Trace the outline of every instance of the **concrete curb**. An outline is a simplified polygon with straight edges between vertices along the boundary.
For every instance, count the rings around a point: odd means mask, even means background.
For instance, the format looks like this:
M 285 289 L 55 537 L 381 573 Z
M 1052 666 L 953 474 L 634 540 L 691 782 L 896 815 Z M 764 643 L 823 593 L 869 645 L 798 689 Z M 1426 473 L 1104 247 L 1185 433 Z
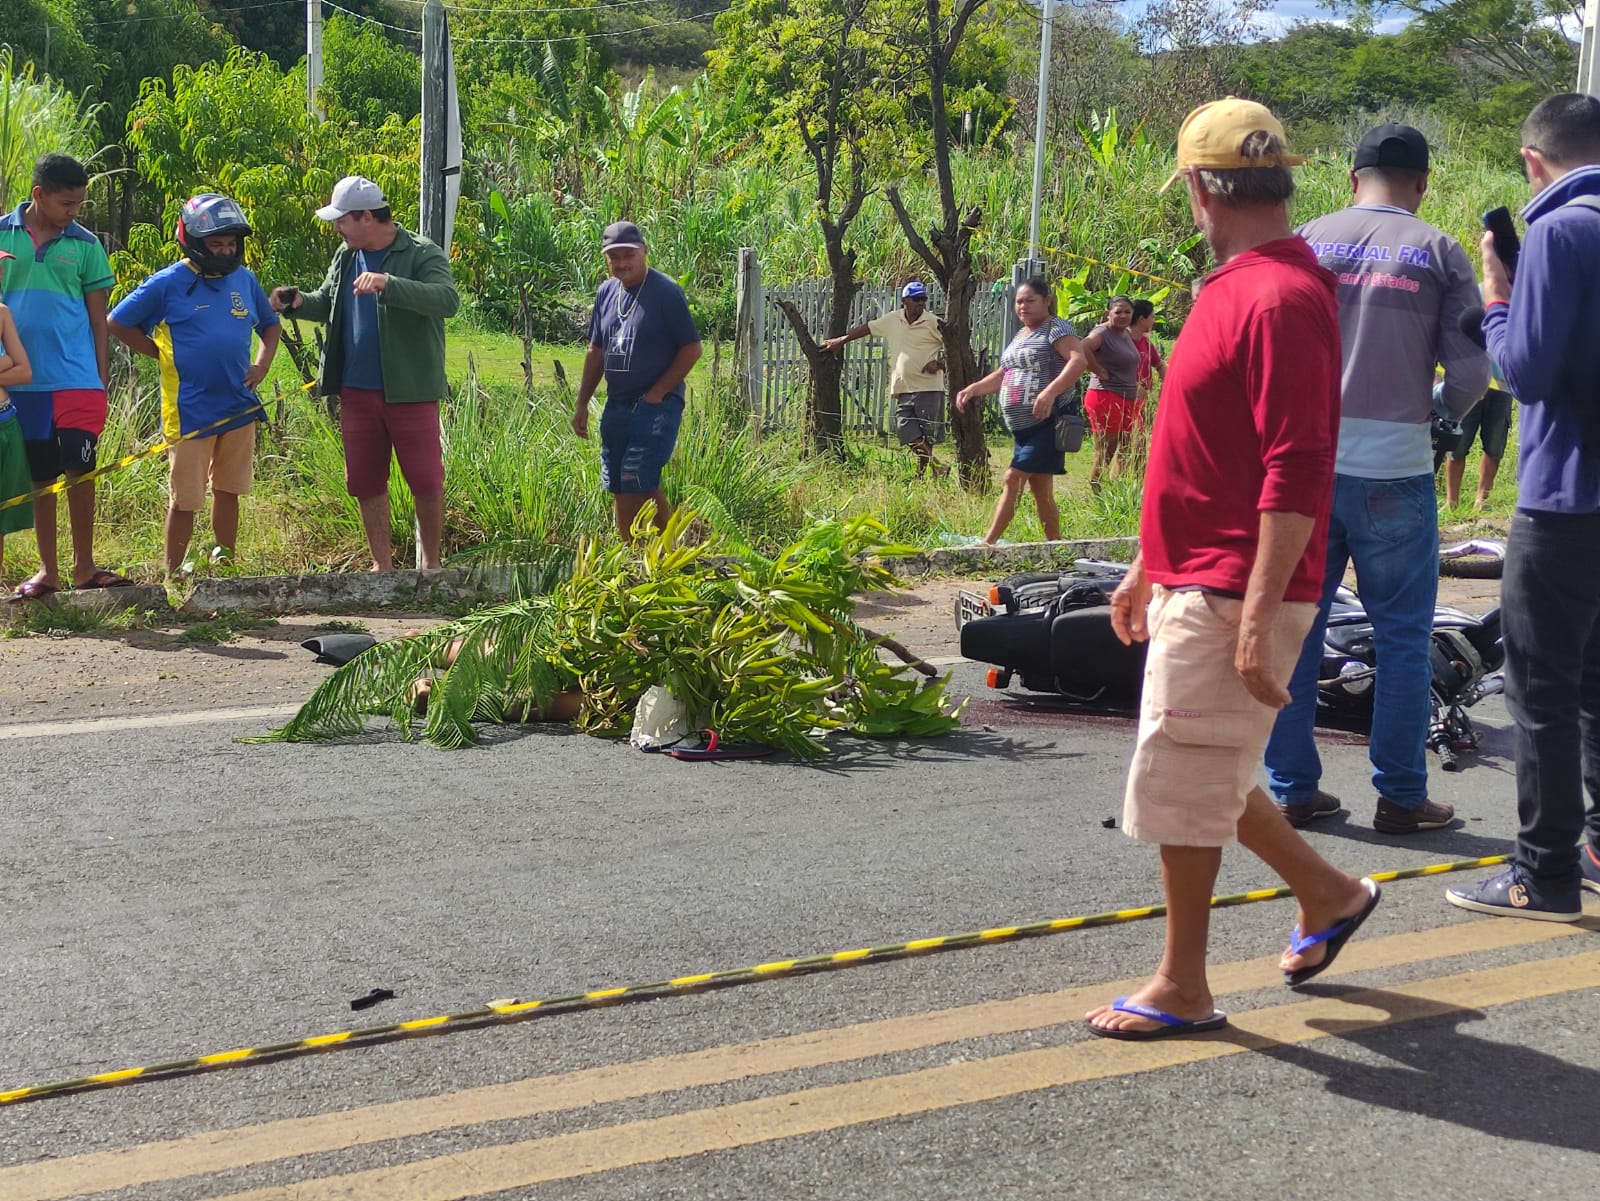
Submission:
M 177 612 L 186 615 L 222 611 L 249 613 L 345 613 L 387 608 L 436 609 L 491 603 L 543 590 L 540 568 L 498 566 L 466 569 L 445 569 L 431 574 L 414 571 L 308 574 L 300 576 L 207 578 L 199 580 Z
M 999 576 L 1028 571 L 1067 570 L 1079 559 L 1101 559 L 1128 563 L 1138 551 L 1138 539 L 1133 537 L 1105 539 L 1028 543 L 992 547 L 983 545 L 933 549 L 916 556 L 892 561 L 893 568 L 902 576 L 913 578 L 937 575 Z
M 428 611 L 494 603 L 539 591 L 543 582 L 539 568 L 498 566 L 447 570 L 425 575 L 417 571 L 328 573 L 273 577 L 216 577 L 197 580 L 190 595 L 174 609 L 163 586 L 153 585 L 61 592 L 40 603 L 101 615 L 132 609 L 150 609 L 164 615 L 198 616 L 216 612 L 267 615 L 298 613 L 345 614 L 395 608 Z M 1082 557 L 1126 562 L 1137 552 L 1137 538 L 1110 539 L 940 548 L 890 563 L 895 572 L 907 580 L 939 575 L 1001 576 L 1027 571 L 1065 570 Z M 3 606 L 12 621 L 27 611 L 27 604 Z

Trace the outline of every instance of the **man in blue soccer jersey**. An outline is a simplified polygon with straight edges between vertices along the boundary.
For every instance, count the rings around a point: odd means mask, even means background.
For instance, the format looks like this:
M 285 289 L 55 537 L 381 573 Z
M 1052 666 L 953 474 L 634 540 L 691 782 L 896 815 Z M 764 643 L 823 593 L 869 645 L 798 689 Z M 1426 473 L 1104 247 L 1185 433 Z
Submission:
M 180 569 L 193 534 L 195 512 L 203 505 L 208 481 L 212 488 L 213 561 L 230 560 L 237 544 L 240 496 L 250 492 L 256 423 L 263 415 L 255 390 L 267 374 L 281 335 L 279 320 L 254 274 L 242 265 L 244 238 L 252 231 L 236 201 L 209 192 L 192 198 L 185 205 L 177 227 L 177 240 L 186 257 L 145 280 L 111 312 L 109 332 L 137 353 L 160 361 L 162 434 L 169 443 L 170 503 L 165 526 L 165 561 L 169 573 Z M 255 333 L 261 340 L 253 359 L 250 351 Z
M 608 396 L 600 419 L 602 483 L 613 494 L 616 523 L 622 539 L 631 540 L 633 523 L 647 499 L 654 502 L 656 528 L 664 529 L 671 511 L 660 482 L 661 473 L 674 448 L 684 408 L 683 381 L 702 354 L 701 342 L 682 290 L 670 277 L 648 266 L 644 238 L 634 222 L 619 220 L 606 228 L 601 244 L 612 277 L 601 284 L 589 325 L 589 341 L 572 426 L 579 437 L 588 438 L 589 404 L 603 377 Z

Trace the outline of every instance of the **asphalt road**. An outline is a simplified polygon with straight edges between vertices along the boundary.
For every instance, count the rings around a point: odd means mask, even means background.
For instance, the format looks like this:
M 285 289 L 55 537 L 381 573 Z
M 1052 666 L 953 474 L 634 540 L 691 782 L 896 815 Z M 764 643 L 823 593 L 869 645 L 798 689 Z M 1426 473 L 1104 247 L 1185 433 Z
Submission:
M 1271 968 L 1294 916 L 1284 900 L 1218 912 L 1213 929 L 1214 986 L 1235 1027 L 1219 1036 L 1129 1046 L 1090 1038 L 1078 1018 L 1154 966 L 1162 926 L 1149 921 L 295 1058 L 0 1107 L 0 1201 L 49 1197 L 454 1198 L 1214 1198 L 1579 1198 L 1599 1195 L 1598 919 L 1577 928 L 1479 918 L 1447 907 L 1437 878 L 1397 883 L 1323 986 L 1292 995 Z M 447 753 L 377 735 L 354 746 L 252 746 L 232 740 L 270 724 L 263 716 L 0 728 L 0 912 L 0 1089 L 378 1024 L 857 947 L 1154 903 L 1160 899 L 1154 852 L 1103 824 L 1118 814 L 1130 723 L 1020 711 L 985 699 L 969 729 L 938 741 L 843 742 L 825 762 L 680 763 L 564 732 L 507 729 L 480 750 Z M 1464 817 L 1459 829 L 1394 840 L 1373 833 L 1364 747 L 1346 735 L 1325 742 L 1326 782 L 1350 807 L 1311 835 L 1334 862 L 1365 873 L 1505 852 L 1515 825 L 1503 711 L 1493 699 L 1478 708 L 1486 745 L 1469 770 L 1433 781 Z M 1219 892 L 1275 884 L 1244 852 L 1228 852 Z M 359 1014 L 348 1003 L 378 986 L 399 995 Z

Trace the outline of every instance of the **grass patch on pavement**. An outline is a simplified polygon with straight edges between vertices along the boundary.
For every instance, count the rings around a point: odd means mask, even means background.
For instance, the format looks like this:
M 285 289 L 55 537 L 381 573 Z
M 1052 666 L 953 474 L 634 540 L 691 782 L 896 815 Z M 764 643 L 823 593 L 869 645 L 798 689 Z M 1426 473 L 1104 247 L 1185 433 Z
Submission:
M 280 623 L 275 619 L 258 617 L 232 611 L 223 611 L 188 626 L 178 636 L 178 642 L 219 645 L 234 641 L 241 633 L 275 627 Z

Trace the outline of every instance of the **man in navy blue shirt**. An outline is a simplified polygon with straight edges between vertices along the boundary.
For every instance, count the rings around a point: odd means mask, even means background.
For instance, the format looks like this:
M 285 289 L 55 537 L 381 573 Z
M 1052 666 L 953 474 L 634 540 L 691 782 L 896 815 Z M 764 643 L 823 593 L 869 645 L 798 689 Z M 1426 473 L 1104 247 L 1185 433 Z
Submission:
M 1476 885 L 1448 889 L 1450 904 L 1475 911 L 1549 921 L 1577 921 L 1584 889 L 1600 893 L 1600 98 L 1569 92 L 1553 96 L 1537 105 L 1523 125 L 1521 154 L 1534 197 L 1521 213 L 1529 226 L 1513 283 L 1488 234 L 1482 242 L 1485 312 L 1483 327 L 1490 356 L 1522 408 L 1518 505 L 1512 524 L 1502 585 L 1507 705 L 1514 722 L 1520 829 L 1511 869 Z
M 601 244 L 612 276 L 600 286 L 589 327 L 589 341 L 572 424 L 575 434 L 586 439 L 589 433 L 589 404 L 603 377 L 608 392 L 600 423 L 602 483 L 613 496 L 617 529 L 625 542 L 631 539 L 634 522 L 647 499 L 654 502 L 655 527 L 664 529 L 671 511 L 659 480 L 674 447 L 684 408 L 683 381 L 701 355 L 701 342 L 682 289 L 668 276 L 647 266 L 647 246 L 636 224 L 619 220 L 606 228 Z

